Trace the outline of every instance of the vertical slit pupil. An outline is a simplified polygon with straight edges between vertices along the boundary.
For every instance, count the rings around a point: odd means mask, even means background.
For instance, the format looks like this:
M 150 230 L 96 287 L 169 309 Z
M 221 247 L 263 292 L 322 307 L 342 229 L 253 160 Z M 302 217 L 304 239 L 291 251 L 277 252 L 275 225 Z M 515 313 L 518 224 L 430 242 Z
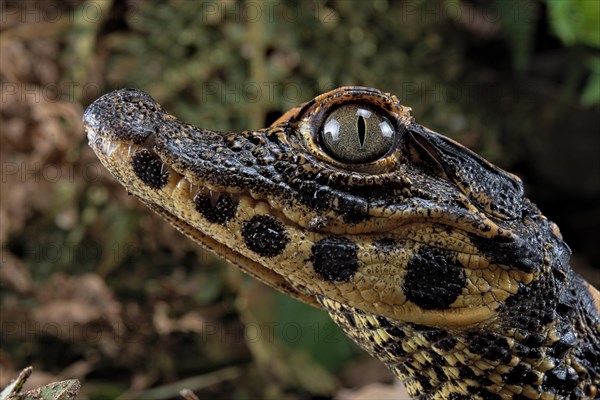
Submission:
M 366 124 L 363 116 L 359 116 L 358 119 L 358 135 L 361 149 L 364 145 L 366 133 Z

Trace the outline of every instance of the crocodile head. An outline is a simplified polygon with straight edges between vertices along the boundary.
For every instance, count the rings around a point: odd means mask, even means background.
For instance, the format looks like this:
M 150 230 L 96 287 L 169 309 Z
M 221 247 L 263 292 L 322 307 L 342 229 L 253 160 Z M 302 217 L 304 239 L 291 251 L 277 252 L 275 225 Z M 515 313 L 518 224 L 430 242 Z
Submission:
M 437 354 L 457 353 L 458 346 L 479 359 L 500 360 L 513 368 L 521 362 L 512 350 L 516 330 L 522 329 L 521 339 L 526 340 L 531 331 L 556 322 L 556 301 L 543 298 L 557 293 L 557 275 L 568 275 L 569 251 L 556 229 L 524 195 L 521 181 L 453 141 L 416 123 L 407 109 L 395 96 L 364 87 L 341 87 L 289 111 L 268 128 L 237 133 L 208 130 L 183 123 L 167 113 L 146 93 L 131 89 L 118 90 L 101 97 L 89 107 L 83 116 L 90 144 L 102 162 L 128 190 L 186 234 L 260 280 L 303 301 L 324 307 L 353 339 L 389 365 L 408 382 L 412 394 L 429 393 L 434 382 L 458 393 L 480 393 L 457 390 L 459 377 L 452 381 L 450 356 L 437 361 L 448 366 L 435 377 L 436 362 L 425 357 L 420 369 L 430 371 L 420 375 L 413 363 L 403 359 L 408 347 L 431 347 L 451 334 L 465 339 L 441 346 Z M 545 378 L 541 372 L 528 377 L 537 394 Z M 517 321 L 521 313 L 539 322 L 537 328 Z M 462 380 L 477 379 L 479 368 L 463 374 Z M 499 354 L 486 354 L 490 346 L 497 346 Z M 411 343 L 401 340 L 410 329 Z M 544 372 L 557 366 L 549 363 Z M 500 384 L 490 381 L 487 387 Z
M 497 168 L 460 145 L 413 122 L 409 108 L 402 106 L 396 97 L 368 88 L 344 87 L 322 95 L 286 113 L 269 128 L 239 133 L 219 132 L 189 126 L 164 112 L 154 100 L 141 91 L 125 89 L 107 94 L 90 106 L 84 116 L 89 142 L 103 163 L 130 191 L 186 233 L 260 279 L 310 303 L 322 296 L 400 321 L 462 325 L 490 318 L 499 304 L 518 289 L 517 281 L 530 280 L 538 262 L 523 244 L 531 239 L 519 230 L 522 218 L 532 207 L 525 201 L 520 180 Z M 498 260 L 518 267 L 499 266 Z

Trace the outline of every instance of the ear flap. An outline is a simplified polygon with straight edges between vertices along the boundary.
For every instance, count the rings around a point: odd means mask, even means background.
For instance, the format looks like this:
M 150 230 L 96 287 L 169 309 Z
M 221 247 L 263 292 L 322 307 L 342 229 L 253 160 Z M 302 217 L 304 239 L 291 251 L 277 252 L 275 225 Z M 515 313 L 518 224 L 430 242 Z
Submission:
M 434 163 L 441 168 L 448 179 L 452 182 L 467 196 L 484 211 L 500 219 L 513 219 L 520 218 L 524 193 L 523 186 L 520 179 L 506 172 L 490 163 L 468 149 L 453 141 L 418 124 L 413 124 L 408 127 L 410 141 L 419 148 L 421 153 L 426 152 Z

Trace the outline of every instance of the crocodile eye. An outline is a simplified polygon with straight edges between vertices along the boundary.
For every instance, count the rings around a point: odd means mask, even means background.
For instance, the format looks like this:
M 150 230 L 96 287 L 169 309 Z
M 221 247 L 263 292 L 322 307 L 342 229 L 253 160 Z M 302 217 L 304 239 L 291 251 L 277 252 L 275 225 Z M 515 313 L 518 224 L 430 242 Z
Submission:
M 351 164 L 365 163 L 377 160 L 388 153 L 394 143 L 395 130 L 391 122 L 385 116 L 368 106 L 357 104 L 352 104 L 339 107 L 330 113 L 319 130 L 319 138 L 325 152 L 338 161 Z

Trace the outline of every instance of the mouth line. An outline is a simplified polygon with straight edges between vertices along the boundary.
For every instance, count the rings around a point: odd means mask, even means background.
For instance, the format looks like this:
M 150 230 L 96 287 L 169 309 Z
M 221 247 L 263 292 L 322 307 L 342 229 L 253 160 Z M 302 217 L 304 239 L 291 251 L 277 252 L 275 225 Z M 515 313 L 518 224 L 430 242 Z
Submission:
M 187 191 L 187 196 L 191 202 L 195 202 L 198 197 L 202 196 L 206 199 L 213 210 L 221 200 L 227 199 L 233 207 L 237 207 L 242 199 L 246 199 L 251 207 L 256 207 L 260 204 L 268 209 L 270 214 L 280 219 L 286 224 L 300 228 L 304 228 L 272 204 L 268 197 L 251 190 L 229 191 L 216 188 L 206 181 L 199 183 L 197 179 L 188 177 L 185 172 L 181 172 L 161 159 L 160 155 L 147 144 L 152 142 L 153 138 L 149 137 L 144 144 L 131 144 L 110 139 L 97 133 L 94 128 L 86 124 L 85 128 L 87 133 L 89 145 L 96 152 L 104 166 L 121 180 L 119 174 L 114 172 L 118 169 L 117 163 L 124 165 L 132 160 L 133 156 L 140 151 L 147 151 L 161 163 L 160 173 L 168 176 L 170 181 L 177 182 L 170 185 L 171 191 Z M 126 154 L 120 151 L 127 146 Z M 143 199 L 139 194 L 135 195 Z

